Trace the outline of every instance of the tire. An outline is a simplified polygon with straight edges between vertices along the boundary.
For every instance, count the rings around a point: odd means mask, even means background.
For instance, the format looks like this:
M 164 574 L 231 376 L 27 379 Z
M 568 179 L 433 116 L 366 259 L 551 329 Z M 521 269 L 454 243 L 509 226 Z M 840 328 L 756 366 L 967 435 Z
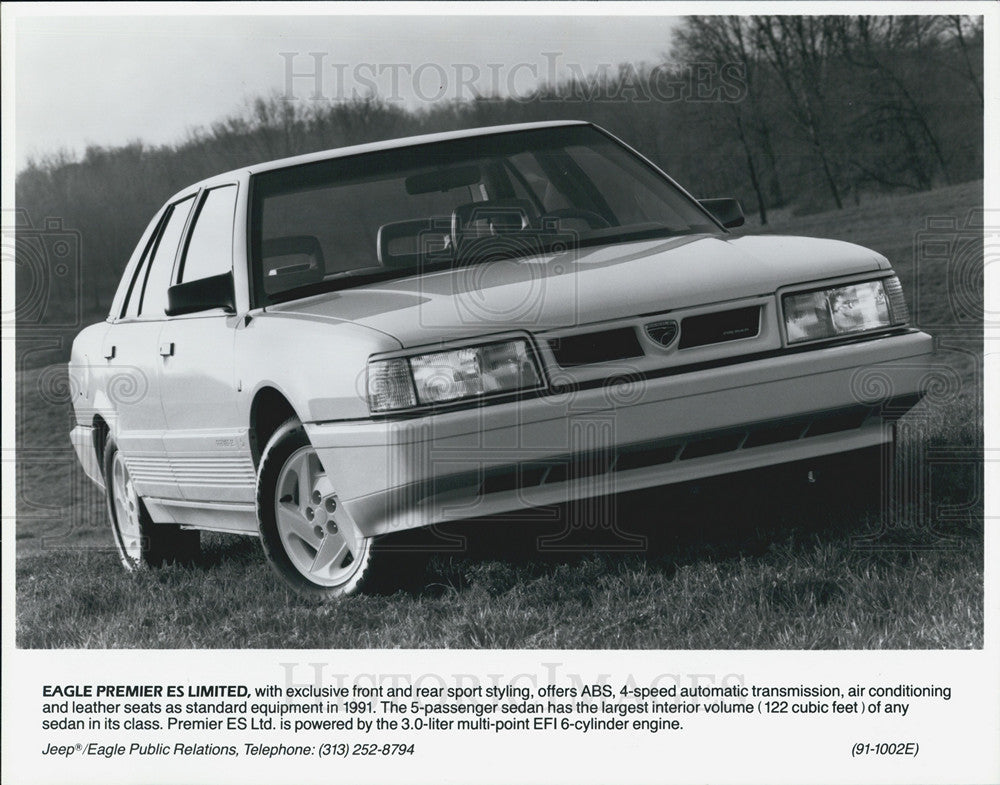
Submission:
M 262 455 L 257 478 L 257 508 L 260 536 L 265 556 L 278 577 L 299 596 L 323 600 L 356 593 L 370 588 L 374 547 L 373 538 L 361 535 L 351 520 L 339 508 L 336 494 L 300 422 L 293 418 L 281 425 L 269 440 Z
M 105 443 L 103 467 L 110 523 L 119 558 L 127 571 L 134 572 L 171 563 L 189 564 L 197 560 L 200 553 L 200 532 L 181 529 L 177 524 L 158 524 L 153 522 L 142 499 L 134 489 L 127 466 L 113 438 L 110 434 Z

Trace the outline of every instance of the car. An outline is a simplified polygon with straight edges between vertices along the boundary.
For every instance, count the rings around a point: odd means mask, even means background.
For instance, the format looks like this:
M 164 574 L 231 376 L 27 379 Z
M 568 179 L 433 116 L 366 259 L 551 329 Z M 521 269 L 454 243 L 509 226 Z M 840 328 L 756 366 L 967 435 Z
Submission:
M 895 421 L 920 400 L 934 341 L 912 326 L 898 277 L 884 255 L 836 240 L 732 233 L 745 219 L 737 199 L 695 199 L 650 161 L 606 131 L 586 122 L 549 122 L 485 128 L 365 144 L 274 161 L 211 177 L 178 192 L 153 217 L 126 266 L 106 321 L 85 328 L 74 340 L 69 367 L 75 419 L 70 437 L 87 476 L 106 490 L 112 533 L 122 563 L 131 570 L 197 557 L 200 530 L 257 535 L 277 576 L 302 596 L 329 598 L 372 586 L 385 536 L 449 521 L 465 521 L 769 467 L 892 449 Z

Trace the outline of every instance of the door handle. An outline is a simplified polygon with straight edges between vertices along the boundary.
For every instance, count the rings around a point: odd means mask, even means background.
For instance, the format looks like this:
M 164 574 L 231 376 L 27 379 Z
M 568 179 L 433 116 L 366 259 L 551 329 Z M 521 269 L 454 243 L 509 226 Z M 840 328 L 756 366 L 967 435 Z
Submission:
M 103 354 L 104 358 L 108 360 L 114 359 L 116 352 L 116 345 L 111 345 L 105 347 Z
M 166 357 L 173 356 L 174 352 L 174 342 L 164 342 L 160 344 L 159 351 L 159 355 Z

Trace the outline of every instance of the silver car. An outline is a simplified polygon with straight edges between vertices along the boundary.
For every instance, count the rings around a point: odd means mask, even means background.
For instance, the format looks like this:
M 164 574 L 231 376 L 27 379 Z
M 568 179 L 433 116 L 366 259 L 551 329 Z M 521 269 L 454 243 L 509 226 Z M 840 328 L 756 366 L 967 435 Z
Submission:
M 900 284 L 886 257 L 857 245 L 820 239 L 730 235 L 744 216 L 733 199 L 696 200 L 640 154 L 593 124 L 562 122 L 498 127 L 381 142 L 269 162 L 210 178 L 178 192 L 153 218 L 129 260 L 106 321 L 83 329 L 74 342 L 70 366 L 76 421 L 71 438 L 89 478 L 106 489 L 114 539 L 127 569 L 194 557 L 201 529 L 259 536 L 275 573 L 301 594 L 324 597 L 353 592 L 368 583 L 378 564 L 378 538 L 392 532 L 891 445 L 894 421 L 918 401 L 933 339 L 911 327 Z

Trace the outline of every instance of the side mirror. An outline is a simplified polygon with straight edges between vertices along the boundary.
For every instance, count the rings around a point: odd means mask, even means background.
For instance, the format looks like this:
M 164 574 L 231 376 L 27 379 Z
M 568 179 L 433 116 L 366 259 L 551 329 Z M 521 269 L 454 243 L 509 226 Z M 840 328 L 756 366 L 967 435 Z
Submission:
M 235 313 L 235 296 L 232 272 L 222 274 L 175 285 L 168 288 L 168 306 L 165 313 L 169 316 L 173 316 L 204 311 L 216 308 L 221 308 L 230 313 Z
M 713 198 L 699 200 L 700 204 L 709 212 L 726 228 L 733 228 L 741 226 L 745 223 L 745 216 L 739 200 L 735 198 Z

